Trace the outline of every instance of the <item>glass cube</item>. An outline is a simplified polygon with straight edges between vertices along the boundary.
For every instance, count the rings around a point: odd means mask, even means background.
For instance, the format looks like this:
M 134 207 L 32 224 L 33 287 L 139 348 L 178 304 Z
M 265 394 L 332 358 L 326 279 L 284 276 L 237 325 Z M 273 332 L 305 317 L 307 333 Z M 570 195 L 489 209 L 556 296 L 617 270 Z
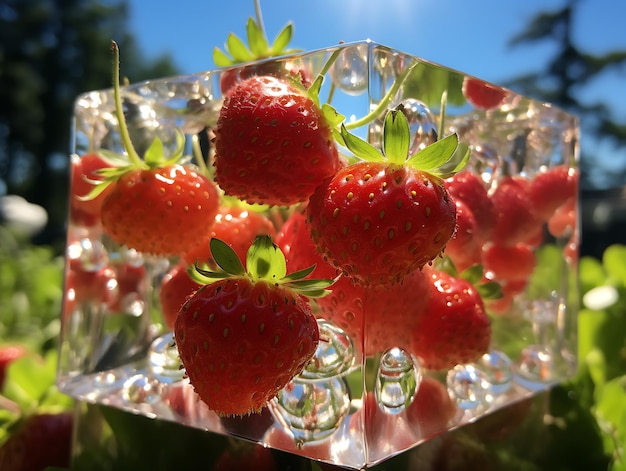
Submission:
M 402 308 L 379 302 L 372 287 L 347 302 L 310 300 L 318 321 L 321 340 L 313 360 L 259 413 L 241 417 L 220 417 L 200 401 L 182 370 L 171 326 L 163 316 L 161 289 L 182 261 L 175 257 L 155 257 L 115 243 L 103 228 L 98 213 L 71 195 L 68 227 L 66 277 L 58 383 L 61 390 L 79 400 L 249 440 L 314 459 L 356 469 L 377 464 L 446 431 L 467 424 L 569 378 L 576 370 L 576 271 L 579 234 L 577 194 L 578 124 L 576 118 L 557 108 L 450 69 L 376 43 L 366 41 L 229 68 L 132 84 L 121 89 L 124 112 L 133 144 L 141 156 L 157 136 L 167 152 L 175 152 L 178 133 L 184 134 L 186 155 L 199 152 L 211 163 L 213 134 L 226 88 L 256 73 L 313 78 L 327 67 L 319 101 L 331 103 L 357 135 L 380 148 L 385 114 L 402 103 L 411 133 L 411 153 L 453 132 L 470 154 L 466 168 L 458 174 L 475 186 L 456 186 L 448 179 L 445 184 L 457 205 L 458 228 L 443 254 L 423 270 L 452 270 L 453 276 L 470 278 L 484 287 L 498 285 L 503 296 L 482 299 L 492 327 L 489 347 L 475 361 L 447 364 L 445 350 L 428 362 L 410 340 L 417 335 L 412 307 L 424 303 L 408 282 L 390 287 L 396 299 L 406 298 Z M 72 167 L 102 149 L 123 152 L 111 89 L 81 94 L 75 104 Z M 298 207 L 255 209 L 270 220 L 277 235 Z M 76 172 L 72 174 L 72 191 L 89 183 Z M 470 225 L 460 214 L 472 214 Z M 507 196 L 508 185 L 519 189 Z

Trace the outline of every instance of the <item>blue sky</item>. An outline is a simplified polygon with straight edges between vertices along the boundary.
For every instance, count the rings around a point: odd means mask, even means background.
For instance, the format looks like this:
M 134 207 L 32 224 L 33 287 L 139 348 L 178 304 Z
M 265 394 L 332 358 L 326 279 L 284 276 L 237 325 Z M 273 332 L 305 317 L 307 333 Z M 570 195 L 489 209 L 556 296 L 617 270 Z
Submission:
M 313 2 L 301 2 L 294 0 L 261 0 L 264 24 L 268 36 L 271 40 L 289 20 L 294 24 L 293 46 L 307 51 L 334 45 L 343 40 L 347 42 L 369 39 L 448 67 L 497 83 L 541 68 L 552 51 L 551 45 L 542 43 L 511 48 L 507 42 L 523 29 L 537 12 L 554 10 L 565 5 L 565 0 L 348 0 L 317 0 Z M 142 51 L 150 57 L 169 52 L 182 73 L 192 73 L 214 68 L 212 53 L 214 46 L 222 47 L 229 31 L 245 38 L 245 22 L 255 14 L 253 0 L 183 0 L 164 7 L 153 0 L 130 0 L 130 26 Z M 626 2 L 619 0 L 581 0 L 575 20 L 576 42 L 579 49 L 593 54 L 626 48 Z M 618 120 L 626 121 L 626 67 L 622 70 L 599 79 L 581 95 L 582 100 L 595 101 L 602 99 L 612 102 Z

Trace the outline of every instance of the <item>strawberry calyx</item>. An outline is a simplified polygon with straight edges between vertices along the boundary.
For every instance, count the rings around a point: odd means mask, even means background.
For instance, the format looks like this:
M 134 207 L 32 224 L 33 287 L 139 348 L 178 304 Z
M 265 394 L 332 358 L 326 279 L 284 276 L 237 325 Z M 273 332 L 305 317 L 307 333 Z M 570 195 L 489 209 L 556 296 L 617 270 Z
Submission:
M 501 284 L 493 280 L 486 280 L 484 276 L 484 267 L 480 264 L 475 264 L 470 266 L 459 272 L 450 257 L 444 256 L 437 262 L 436 267 L 437 270 L 465 280 L 472 284 L 480 295 L 483 300 L 494 300 L 502 298 L 504 295 Z
M 315 265 L 289 274 L 287 273 L 285 256 L 279 247 L 272 240 L 270 236 L 257 236 L 246 254 L 245 266 L 231 247 L 219 238 L 212 238 L 210 242 L 211 257 L 216 269 L 203 269 L 196 264 L 189 267 L 188 272 L 192 279 L 198 283 L 204 285 L 220 280 L 236 278 L 248 278 L 252 283 L 265 282 L 276 286 L 280 285 L 306 297 L 313 298 L 324 296 L 330 292 L 329 288 L 335 280 L 306 279 L 306 277 L 314 271 Z
M 103 179 L 94 180 L 85 179 L 94 186 L 91 191 L 78 199 L 85 200 L 90 200 L 95 198 L 103 192 L 110 185 L 118 180 L 124 175 L 134 170 L 148 170 L 168 167 L 180 163 L 185 159 L 184 154 L 185 137 L 180 130 L 175 129 L 176 141 L 175 149 L 170 157 L 166 156 L 162 140 L 156 136 L 142 157 L 138 154 L 133 145 L 123 112 L 123 108 L 120 90 L 119 63 L 119 48 L 116 42 L 112 40 L 113 62 L 113 87 L 115 111 L 119 126 L 119 131 L 123 147 L 127 154 L 121 154 L 105 149 L 100 149 L 97 154 L 112 166 L 100 168 L 96 173 Z M 200 171 L 206 170 L 206 165 L 200 165 Z
M 371 162 L 387 162 L 393 165 L 408 166 L 416 170 L 430 174 L 442 179 L 450 177 L 464 168 L 467 163 L 470 154 L 468 146 L 460 142 L 455 132 L 425 147 L 414 154 L 409 155 L 410 143 L 411 136 L 408 121 L 404 112 L 404 107 L 400 105 L 394 109 L 388 111 L 385 117 L 383 125 L 383 142 L 380 150 L 368 142 L 349 132 L 345 125 L 341 126 L 341 138 L 346 147 L 359 159 Z
M 258 0 L 255 0 L 255 7 L 257 19 L 250 17 L 246 25 L 247 45 L 243 40 L 233 33 L 228 35 L 223 52 L 220 48 L 215 47 L 213 53 L 213 59 L 216 66 L 221 67 L 226 67 L 238 64 L 245 63 L 277 56 L 298 52 L 298 49 L 292 49 L 288 48 L 293 32 L 293 24 L 290 22 L 282 29 L 271 44 L 268 40 L 263 25 L 260 8 Z

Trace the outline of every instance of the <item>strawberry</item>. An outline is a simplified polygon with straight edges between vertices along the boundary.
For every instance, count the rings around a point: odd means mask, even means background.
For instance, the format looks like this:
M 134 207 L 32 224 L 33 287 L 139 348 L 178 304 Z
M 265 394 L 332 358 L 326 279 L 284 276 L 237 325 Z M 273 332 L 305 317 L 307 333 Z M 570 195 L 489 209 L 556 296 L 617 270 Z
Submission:
M 431 279 L 431 293 L 426 310 L 419 318 L 413 337 L 412 351 L 420 358 L 422 366 L 429 369 L 448 369 L 460 364 L 475 361 L 487 352 L 491 338 L 491 329 L 490 320 L 485 311 L 483 300 L 475 287 L 468 281 L 437 270 L 432 270 L 429 275 Z
M 247 250 L 257 236 L 264 235 L 275 236 L 276 230 L 273 224 L 267 216 L 262 213 L 244 207 L 227 205 L 220 207 L 213 223 L 209 225 L 210 230 L 188 251 L 183 256 L 184 261 L 189 264 L 200 263 L 206 263 L 210 258 L 210 240 L 215 237 L 228 243 L 240 259 L 245 257 Z
M 571 234 L 575 231 L 577 219 L 577 198 L 569 198 L 567 201 L 557 208 L 548 220 L 547 228 L 550 234 L 555 237 L 562 237 L 566 235 Z
M 536 175 L 530 182 L 527 191 L 530 202 L 537 217 L 543 221 L 548 221 L 558 208 L 568 200 L 575 197 L 577 192 L 578 182 L 576 169 L 570 167 L 565 165 L 558 165 Z
M 537 233 L 541 231 L 541 221 L 537 219 L 533 210 L 532 204 L 528 198 L 526 191 L 528 184 L 512 177 L 506 177 L 500 181 L 491 198 L 496 211 L 496 219 L 491 238 L 493 242 L 499 245 L 512 246 L 518 243 L 523 243 L 536 238 Z
M 481 251 L 482 245 L 479 236 L 479 228 L 474 214 L 467 204 L 460 200 L 455 200 L 456 210 L 456 217 L 457 223 L 455 233 L 446 246 L 445 254 L 451 258 L 457 270 L 462 271 L 473 265 L 481 263 Z
M 5 345 L 0 347 L 0 391 L 3 389 L 6 376 L 6 371 L 9 364 L 21 357 L 27 352 L 24 346 L 17 344 L 15 345 Z
M 284 80 L 268 76 L 256 76 L 241 82 L 228 93 L 219 114 L 215 135 L 215 180 L 227 195 L 235 196 L 247 202 L 284 206 L 306 201 L 318 185 L 335 173 L 341 164 L 332 133 L 332 125 L 337 118 L 334 110 L 325 113 L 306 90 Z
M 363 345 L 365 355 L 374 355 L 387 348 L 394 347 L 407 347 L 412 324 L 426 305 L 426 300 L 430 292 L 424 274 L 418 270 L 408 275 L 402 284 L 395 284 L 391 286 L 366 288 L 354 284 L 352 280 L 346 277 L 341 277 L 336 280 L 330 293 L 323 297 L 314 300 L 322 312 L 321 316 L 346 332 L 354 341 L 357 346 Z M 305 226 L 305 216 L 297 212 L 290 217 L 281 230 L 276 242 L 285 250 L 288 269 L 293 270 L 300 270 L 312 265 L 316 266 L 313 275 L 318 278 L 334 278 L 338 274 L 335 268 L 325 262 L 317 251 Z
M 500 281 L 524 281 L 529 279 L 536 265 L 536 257 L 532 249 L 524 244 L 518 244 L 511 246 L 506 246 L 495 244 L 487 244 L 483 251 L 483 264 L 486 271 L 491 272 L 493 279 Z
M 70 465 L 73 419 L 72 413 L 67 412 L 62 413 L 38 413 L 29 416 L 19 422 L 9 438 L 0 448 L 0 469 L 7 471 L 13 470 L 18 471 L 39 471 L 51 466 L 64 468 Z
M 144 253 L 165 256 L 179 255 L 206 233 L 208 221 L 212 221 L 217 212 L 219 197 L 216 187 L 204 174 L 179 163 L 182 157 L 184 144 L 182 134 L 178 134 L 178 148 L 170 158 L 164 155 L 163 144 L 157 137 L 141 158 L 133 148 L 123 114 L 120 94 L 118 65 L 119 61 L 117 46 L 113 43 L 115 56 L 114 81 L 115 109 L 122 139 L 127 155 L 119 155 L 102 150 L 101 154 L 115 166 L 101 169 L 98 175 L 104 179 L 89 194 L 86 199 L 94 199 L 104 192 L 108 192 L 102 203 L 101 217 L 104 230 L 114 241 Z
M 74 224 L 90 227 L 99 224 L 102 204 L 107 193 L 107 189 L 93 198 L 89 199 L 85 199 L 90 192 L 95 184 L 103 178 L 97 172 L 103 168 L 111 167 L 111 164 L 95 153 L 89 153 L 80 157 L 74 153 L 71 157 L 70 204 L 70 210 L 69 214 L 71 219 Z
M 181 308 L 187 299 L 198 289 L 203 286 L 191 278 L 187 271 L 187 265 L 183 263 L 177 263 L 163 276 L 159 291 L 159 298 L 164 322 L 169 329 L 173 329 L 176 319 Z
M 462 88 L 463 94 L 469 103 L 473 105 L 476 108 L 486 110 L 493 109 L 499 106 L 507 96 L 507 91 L 497 86 L 476 78 L 466 76 L 463 81 Z
M 307 298 L 324 295 L 332 281 L 302 279 L 311 273 L 314 267 L 287 275 L 284 255 L 267 235 L 257 238 L 248 251 L 245 268 L 233 250 L 224 242 L 218 239 L 211 239 L 211 256 L 219 268 L 216 272 L 196 268 L 193 273 L 199 282 L 207 283 L 196 291 L 185 303 L 178 314 L 174 329 L 175 339 L 182 363 L 191 383 L 203 402 L 219 415 L 243 415 L 260 410 L 295 376 L 300 373 L 315 352 L 319 339 L 319 331 Z
M 387 113 L 384 123 L 384 139 L 382 152 L 350 133 L 342 125 L 342 136 L 347 147 L 358 157 L 364 159 L 341 169 L 329 180 L 319 187 L 310 198 L 306 213 L 311 236 L 317 248 L 329 262 L 357 284 L 368 285 L 388 285 L 402 280 L 405 276 L 430 262 L 439 255 L 454 232 L 456 223 L 455 205 L 445 189 L 439 167 L 450 160 L 459 144 L 456 135 L 451 135 L 409 156 L 410 130 L 401 107 Z
M 457 406 L 452 400 L 444 384 L 434 378 L 427 376 L 423 376 L 419 384 L 419 387 L 411 404 L 408 409 L 409 423 L 418 428 L 421 438 L 424 439 L 430 438 L 447 430 L 449 422 L 455 415 L 457 411 Z
M 455 201 L 462 201 L 472 212 L 476 220 L 478 228 L 478 235 L 480 239 L 485 240 L 489 238 L 495 223 L 496 217 L 496 211 L 493 203 L 489 197 L 486 187 L 480 178 L 474 173 L 465 170 L 455 174 L 445 180 L 446 189 Z

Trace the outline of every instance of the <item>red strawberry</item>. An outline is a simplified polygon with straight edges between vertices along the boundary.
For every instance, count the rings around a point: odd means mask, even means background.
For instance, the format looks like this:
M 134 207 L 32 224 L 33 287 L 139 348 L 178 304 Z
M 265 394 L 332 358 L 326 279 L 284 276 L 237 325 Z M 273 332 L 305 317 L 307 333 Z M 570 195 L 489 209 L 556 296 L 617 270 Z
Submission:
M 267 76 L 250 78 L 238 84 L 225 98 L 217 123 L 215 143 L 215 180 L 226 194 L 235 196 L 248 202 L 284 206 L 306 201 L 318 185 L 337 171 L 340 166 L 340 160 L 334 141 L 329 120 L 312 98 L 307 95 L 306 91 L 286 81 Z
M 548 221 L 555 211 L 567 201 L 576 197 L 578 181 L 576 169 L 570 167 L 565 165 L 558 165 L 538 174 L 531 180 L 527 190 L 529 199 L 538 218 L 543 221 Z
M 530 240 L 534 240 L 541 229 L 541 221 L 536 218 L 532 205 L 525 190 L 526 184 L 519 180 L 509 177 L 505 177 L 490 197 L 496 210 L 496 221 L 491 237 L 494 243 L 500 245 L 511 246 L 521 242 L 526 242 Z
M 457 410 L 457 406 L 451 399 L 446 386 L 436 379 L 428 376 L 423 376 L 419 384 L 419 388 L 411 404 L 408 409 L 409 422 L 419 430 L 421 439 L 430 438 L 447 430 L 450 420 L 454 417 Z
M 189 264 L 200 263 L 206 263 L 210 258 L 210 239 L 215 238 L 223 240 L 233 249 L 240 259 L 244 258 L 248 249 L 256 237 L 262 235 L 268 235 L 274 238 L 276 231 L 274 225 L 264 214 L 243 207 L 231 206 L 221 206 L 208 233 L 188 251 L 184 255 L 184 261 Z
M 70 206 L 69 216 L 72 222 L 76 224 L 88 227 L 93 226 L 99 223 L 102 203 L 108 191 L 106 190 L 93 198 L 85 199 L 93 189 L 95 182 L 102 181 L 102 176 L 97 172 L 104 168 L 111 167 L 111 164 L 96 154 L 90 153 L 80 157 L 74 153 L 71 157 Z
M 3 388 L 6 376 L 6 371 L 9 365 L 9 364 L 23 356 L 27 352 L 24 346 L 15 344 L 17 345 L 5 345 L 0 347 L 0 392 Z
M 48 467 L 68 467 L 70 463 L 73 420 L 71 413 L 64 413 L 50 414 L 38 413 L 25 419 L 0 448 L 0 468 L 4 471 L 40 471 Z
M 327 182 L 319 186 L 310 199 L 306 212 L 312 238 L 318 249 L 329 261 L 348 277 L 363 285 L 391 284 L 400 281 L 408 274 L 419 269 L 439 255 L 454 232 L 456 221 L 455 206 L 437 173 L 439 167 L 452 156 L 458 143 L 456 135 L 452 135 L 421 150 L 413 156 L 408 156 L 410 138 L 407 120 L 400 108 L 388 113 L 385 122 L 383 154 L 366 142 L 342 129 L 345 144 L 358 156 L 366 159 L 341 169 Z M 420 168 L 421 162 L 428 163 L 427 168 Z
M 507 95 L 507 91 L 497 86 L 476 78 L 466 76 L 463 81 L 462 90 L 463 93 L 468 102 L 472 104 L 475 108 L 487 110 L 495 108 L 502 103 Z
M 524 244 L 518 244 L 511 246 L 504 246 L 493 243 L 486 246 L 483 251 L 483 263 L 485 270 L 491 272 L 495 280 L 499 282 L 506 281 L 524 281 L 529 279 L 536 265 L 536 257 L 532 249 Z
M 113 185 L 102 206 L 102 222 L 105 230 L 110 237 L 117 242 L 145 253 L 172 256 L 185 252 L 187 248 L 192 246 L 206 233 L 209 222 L 213 220 L 218 208 L 218 193 L 214 186 L 207 178 L 193 170 L 180 165 L 173 165 L 160 168 L 148 169 L 136 169 L 122 175 Z
M 577 198 L 572 197 L 556 209 L 548 220 L 548 230 L 551 235 L 558 238 L 574 232 L 576 228 L 577 216 Z
M 432 285 L 432 291 L 426 311 L 419 319 L 414 333 L 412 351 L 420 358 L 422 366 L 429 369 L 448 369 L 460 364 L 475 361 L 487 352 L 491 338 L 491 329 L 490 320 L 485 311 L 483 301 L 477 290 L 470 282 L 439 271 L 433 270 L 430 274 Z
M 455 200 L 457 221 L 455 233 L 446 246 L 445 250 L 445 254 L 450 257 L 459 273 L 472 265 L 481 264 L 481 253 L 482 243 L 479 237 L 479 228 L 474 214 L 467 204 L 460 200 Z
M 185 302 L 193 293 L 199 289 L 202 285 L 191 278 L 187 271 L 187 265 L 183 263 L 178 263 L 171 268 L 163 277 L 159 291 L 159 296 L 162 313 L 165 324 L 169 329 L 173 329 L 177 317 L 181 308 Z
M 468 171 L 462 171 L 444 180 L 446 188 L 455 201 L 461 201 L 467 205 L 472 212 L 476 220 L 478 228 L 478 235 L 483 240 L 488 239 L 494 226 L 496 218 L 496 211 L 484 184 L 477 175 Z
M 303 279 L 312 269 L 297 272 L 287 276 L 284 256 L 268 236 L 257 238 L 247 254 L 245 269 L 232 249 L 224 242 L 214 238 L 211 242 L 212 257 L 221 270 L 215 273 L 197 269 L 197 279 L 209 282 L 194 293 L 183 306 L 175 322 L 175 338 L 181 360 L 191 383 L 202 400 L 219 415 L 243 415 L 260 410 L 296 375 L 300 373 L 315 352 L 320 337 L 317 324 L 306 298 L 322 295 L 331 282 Z
M 184 139 L 179 135 L 179 146 L 173 156 L 165 157 L 163 144 L 157 137 L 142 157 L 137 154 L 130 140 L 123 113 L 119 87 L 118 54 L 117 46 L 113 43 L 115 55 L 114 80 L 115 109 L 123 145 L 128 155 L 106 154 L 115 167 L 101 169 L 99 174 L 104 180 L 89 193 L 89 198 L 94 199 L 104 191 L 108 192 L 102 203 L 101 215 L 104 231 L 116 242 L 141 252 L 164 256 L 174 256 L 183 253 L 207 232 L 207 225 L 214 217 L 217 212 L 219 196 L 215 185 L 204 175 L 179 163 L 183 153 Z

